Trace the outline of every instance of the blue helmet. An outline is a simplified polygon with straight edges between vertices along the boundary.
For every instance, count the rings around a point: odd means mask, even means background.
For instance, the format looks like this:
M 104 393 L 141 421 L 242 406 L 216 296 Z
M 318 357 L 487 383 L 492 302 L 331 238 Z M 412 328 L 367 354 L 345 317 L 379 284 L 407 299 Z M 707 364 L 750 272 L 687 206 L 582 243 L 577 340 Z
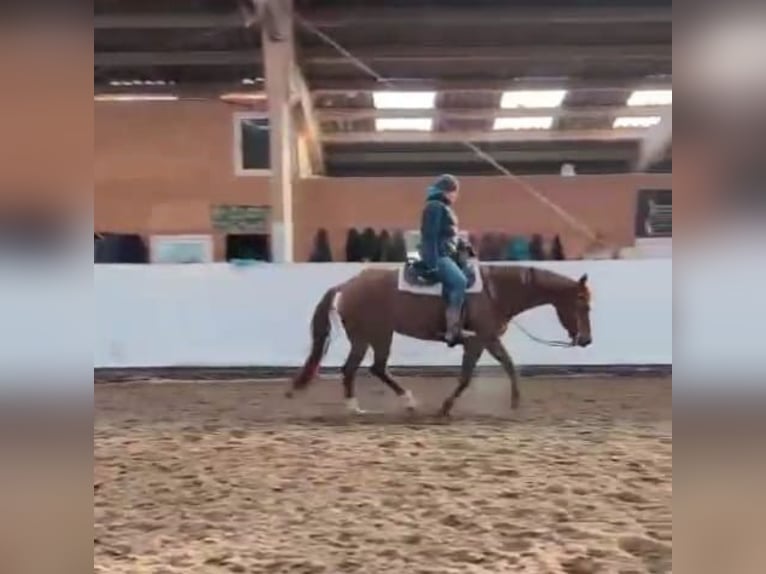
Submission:
M 459 188 L 459 183 L 457 179 L 453 176 L 448 174 L 443 174 L 437 178 L 433 186 L 443 192 L 449 193 L 450 192 L 457 191 Z

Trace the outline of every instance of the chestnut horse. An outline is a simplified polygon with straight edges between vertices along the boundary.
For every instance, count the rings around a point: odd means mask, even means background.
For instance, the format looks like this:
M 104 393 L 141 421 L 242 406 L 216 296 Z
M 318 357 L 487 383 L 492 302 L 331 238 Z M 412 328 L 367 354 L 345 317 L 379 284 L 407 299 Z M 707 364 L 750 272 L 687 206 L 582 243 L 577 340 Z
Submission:
M 417 294 L 399 289 L 397 269 L 368 268 L 344 283 L 329 289 L 317 304 L 311 323 L 312 349 L 301 371 L 293 381 L 287 397 L 305 388 L 316 376 L 328 346 L 333 314 L 337 312 L 351 345 L 351 350 L 342 368 L 343 386 L 348 409 L 360 412 L 354 389 L 354 377 L 369 348 L 373 349 L 374 361 L 370 371 L 404 400 L 408 409 L 415 409 L 415 400 L 411 392 L 400 385 L 388 372 L 387 366 L 394 332 L 420 340 L 441 341 L 444 333 L 444 301 L 442 297 L 426 294 Z M 447 416 L 458 398 L 469 385 L 476 365 L 485 349 L 501 364 L 511 381 L 511 408 L 517 408 L 520 401 L 518 379 L 513 362 L 500 339 L 512 318 L 526 310 L 545 305 L 554 305 L 560 323 L 570 336 L 571 345 L 585 347 L 591 343 L 590 314 L 590 296 L 586 275 L 574 280 L 549 270 L 525 266 L 476 266 L 483 284 L 482 292 L 470 293 L 466 298 L 465 325 L 474 335 L 463 341 L 463 357 L 458 386 L 442 404 L 440 415 Z

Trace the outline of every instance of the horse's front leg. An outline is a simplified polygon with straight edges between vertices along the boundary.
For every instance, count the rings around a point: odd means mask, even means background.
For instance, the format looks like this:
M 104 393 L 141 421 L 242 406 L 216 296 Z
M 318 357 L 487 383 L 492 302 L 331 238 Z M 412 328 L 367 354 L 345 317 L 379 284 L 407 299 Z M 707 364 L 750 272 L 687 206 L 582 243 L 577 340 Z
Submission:
M 440 412 L 440 416 L 448 416 L 456 401 L 469 385 L 472 379 L 476 364 L 484 350 L 484 345 L 477 337 L 473 337 L 466 340 L 464 344 L 463 356 L 459 381 L 458 385 L 452 394 L 443 402 Z
M 486 348 L 490 353 L 501 365 L 510 379 L 511 383 L 511 409 L 517 409 L 520 404 L 520 394 L 518 377 L 515 366 L 505 347 L 500 339 L 496 338 L 486 345 Z

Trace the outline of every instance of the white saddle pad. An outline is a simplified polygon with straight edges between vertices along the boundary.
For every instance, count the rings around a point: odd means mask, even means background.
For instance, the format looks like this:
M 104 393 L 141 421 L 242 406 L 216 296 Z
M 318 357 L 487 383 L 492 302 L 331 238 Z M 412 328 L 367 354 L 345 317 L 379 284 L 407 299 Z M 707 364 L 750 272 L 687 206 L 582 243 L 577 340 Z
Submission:
M 405 265 L 399 266 L 398 277 L 398 290 L 418 294 L 436 296 L 441 296 L 443 292 L 442 282 L 427 286 L 416 286 L 407 282 L 405 278 Z M 483 291 L 483 280 L 477 260 L 472 260 L 470 265 L 476 276 L 474 283 L 467 289 L 466 293 L 479 293 Z

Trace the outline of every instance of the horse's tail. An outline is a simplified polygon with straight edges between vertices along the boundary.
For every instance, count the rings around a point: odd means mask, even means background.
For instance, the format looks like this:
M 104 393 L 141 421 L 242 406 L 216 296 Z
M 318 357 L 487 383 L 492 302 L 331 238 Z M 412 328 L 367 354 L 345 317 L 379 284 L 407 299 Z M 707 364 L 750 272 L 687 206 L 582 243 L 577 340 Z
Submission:
M 291 397 L 293 393 L 306 388 L 317 375 L 321 362 L 329 347 L 329 338 L 332 330 L 331 315 L 335 297 L 338 292 L 338 287 L 333 287 L 324 294 L 315 309 L 311 323 L 312 347 L 310 353 L 301 370 L 293 381 L 291 389 L 287 392 L 287 396 Z

